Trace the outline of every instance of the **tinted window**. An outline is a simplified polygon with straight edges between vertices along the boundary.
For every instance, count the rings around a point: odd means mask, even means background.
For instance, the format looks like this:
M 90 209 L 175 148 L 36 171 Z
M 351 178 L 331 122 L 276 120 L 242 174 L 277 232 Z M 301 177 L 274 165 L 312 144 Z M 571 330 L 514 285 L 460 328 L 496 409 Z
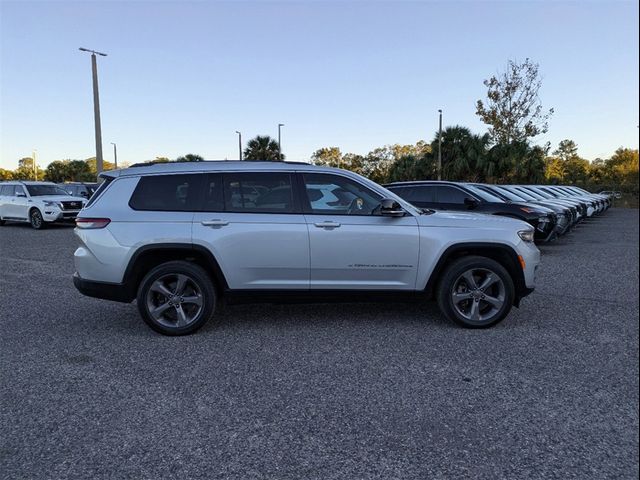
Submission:
M 293 195 L 291 177 L 290 173 L 238 173 L 238 174 L 224 174 L 224 194 L 226 210 L 233 212 L 260 213 L 289 213 L 294 211 Z
M 224 199 L 222 181 L 222 174 L 209 174 L 206 178 L 204 189 L 204 194 L 203 211 L 216 212 L 224 211 Z
M 464 199 L 470 197 L 470 196 L 463 191 L 455 187 L 439 185 L 437 188 L 437 199 L 438 203 L 464 204 Z
M 417 202 L 421 203 L 426 202 L 435 202 L 434 186 L 407 186 L 405 187 L 392 187 L 391 190 L 402 198 L 410 202 Z
M 359 183 L 342 176 L 327 174 L 303 174 L 306 193 L 309 203 L 311 213 L 318 214 L 345 215 L 371 215 L 380 203 L 382 196 L 370 190 Z
M 166 175 L 148 176 L 142 177 L 138 183 L 129 203 L 130 207 L 136 210 L 159 211 L 193 211 L 197 210 L 198 198 L 203 176 L 191 174 L 179 175 Z
M 12 185 L 4 185 L 0 187 L 0 195 L 5 196 L 13 196 L 14 194 L 14 186 Z

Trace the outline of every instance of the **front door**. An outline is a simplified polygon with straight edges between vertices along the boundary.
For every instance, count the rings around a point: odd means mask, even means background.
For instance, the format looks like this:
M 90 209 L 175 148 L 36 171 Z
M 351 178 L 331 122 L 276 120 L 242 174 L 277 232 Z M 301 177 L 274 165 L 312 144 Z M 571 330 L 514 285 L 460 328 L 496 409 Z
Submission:
M 357 289 L 400 290 L 415 290 L 419 255 L 419 231 L 416 218 L 407 213 L 404 217 L 388 217 L 379 215 L 376 211 L 382 196 L 355 180 L 339 174 L 300 173 L 303 186 L 303 208 L 309 232 L 310 258 L 310 289 L 315 290 Z

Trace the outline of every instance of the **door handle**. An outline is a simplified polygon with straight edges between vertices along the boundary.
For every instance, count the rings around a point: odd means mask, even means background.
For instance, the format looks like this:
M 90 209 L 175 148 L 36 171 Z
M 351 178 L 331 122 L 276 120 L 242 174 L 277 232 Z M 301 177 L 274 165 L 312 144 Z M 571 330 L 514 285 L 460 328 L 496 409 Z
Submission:
M 341 224 L 336 222 L 328 221 L 324 221 L 326 222 L 322 222 L 314 223 L 315 226 L 319 228 L 337 228 L 341 226 Z
M 227 221 L 221 220 L 215 219 L 217 220 L 204 221 L 200 221 L 203 226 L 215 227 L 219 227 L 228 225 L 230 223 Z

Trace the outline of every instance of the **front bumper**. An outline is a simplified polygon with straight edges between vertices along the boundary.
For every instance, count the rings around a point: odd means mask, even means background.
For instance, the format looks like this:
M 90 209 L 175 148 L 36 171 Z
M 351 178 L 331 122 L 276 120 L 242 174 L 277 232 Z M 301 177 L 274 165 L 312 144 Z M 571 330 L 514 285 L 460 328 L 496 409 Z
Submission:
M 42 213 L 43 219 L 46 222 L 74 222 L 80 211 L 81 210 L 61 210 L 57 208 L 53 208 L 45 207 Z

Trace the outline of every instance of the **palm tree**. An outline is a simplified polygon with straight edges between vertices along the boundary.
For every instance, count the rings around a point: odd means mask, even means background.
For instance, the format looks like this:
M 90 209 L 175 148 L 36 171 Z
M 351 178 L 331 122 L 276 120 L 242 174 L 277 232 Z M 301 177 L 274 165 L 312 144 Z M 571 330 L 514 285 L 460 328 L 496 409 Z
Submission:
M 486 164 L 484 160 L 489 139 L 488 135 L 478 135 L 472 134 L 468 128 L 460 126 L 452 126 L 443 130 L 442 135 L 442 158 L 443 178 L 451 180 L 466 180 L 477 181 L 482 180 L 485 176 L 484 168 Z M 432 143 L 432 151 L 437 152 L 438 146 L 438 133 Z
M 259 135 L 247 142 L 247 147 L 245 148 L 243 156 L 245 160 L 264 161 L 278 161 L 280 156 L 283 161 L 285 157 L 284 155 L 279 155 L 279 147 L 277 141 L 268 136 L 259 136 Z

